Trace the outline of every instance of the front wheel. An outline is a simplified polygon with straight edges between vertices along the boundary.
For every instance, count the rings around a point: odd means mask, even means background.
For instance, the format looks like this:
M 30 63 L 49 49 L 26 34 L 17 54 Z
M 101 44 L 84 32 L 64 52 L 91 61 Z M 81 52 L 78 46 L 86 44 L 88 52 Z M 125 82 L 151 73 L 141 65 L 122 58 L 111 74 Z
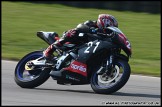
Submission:
M 32 52 L 23 57 L 18 63 L 15 69 L 15 75 L 14 79 L 17 85 L 18 85 L 23 88 L 33 88 L 38 86 L 44 83 L 50 76 L 49 74 L 50 70 L 51 69 L 44 69 L 42 66 L 42 69 L 29 70 L 25 70 L 25 65 L 28 61 L 37 59 L 38 58 L 42 56 L 43 55 L 42 51 L 34 51 L 36 52 Z
M 128 62 L 122 60 L 118 60 L 115 64 L 115 68 L 111 73 L 111 75 L 106 75 L 105 73 L 101 75 L 98 75 L 95 71 L 92 75 L 91 80 L 91 86 L 94 91 L 95 92 L 101 94 L 110 94 L 115 92 L 122 88 L 127 82 L 130 76 L 131 70 L 129 65 Z

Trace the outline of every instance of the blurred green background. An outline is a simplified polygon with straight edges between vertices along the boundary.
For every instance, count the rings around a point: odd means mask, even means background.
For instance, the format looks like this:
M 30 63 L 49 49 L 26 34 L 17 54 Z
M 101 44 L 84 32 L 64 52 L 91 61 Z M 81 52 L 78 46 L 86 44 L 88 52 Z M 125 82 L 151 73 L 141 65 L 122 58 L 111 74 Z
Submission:
M 83 22 L 87 20 L 97 20 L 98 15 L 102 13 L 107 13 L 115 16 L 118 21 L 120 30 L 127 36 L 131 43 L 133 53 L 129 62 L 132 70 L 132 74 L 140 74 L 145 75 L 160 76 L 160 26 L 160 18 L 161 18 L 160 14 L 153 14 L 141 12 L 121 11 L 116 11 L 105 9 L 83 8 L 72 7 L 59 4 L 41 4 L 25 2 L 14 2 L 2 1 L 2 25 L 2 30 L 1 37 L 2 43 L 1 47 L 2 51 L 2 59 L 18 60 L 22 58 L 26 54 L 32 51 L 38 50 L 43 48 L 47 48 L 48 45 L 36 36 L 36 31 L 55 31 L 61 36 L 63 32 L 69 29 L 75 28 L 78 24 Z

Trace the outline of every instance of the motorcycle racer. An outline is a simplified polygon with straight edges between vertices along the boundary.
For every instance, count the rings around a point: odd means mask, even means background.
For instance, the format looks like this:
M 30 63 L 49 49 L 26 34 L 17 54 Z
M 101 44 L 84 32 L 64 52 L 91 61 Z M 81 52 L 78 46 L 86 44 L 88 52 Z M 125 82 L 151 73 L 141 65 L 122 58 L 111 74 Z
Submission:
M 29 53 L 22 58 L 17 65 L 15 69 L 15 81 L 20 87 L 25 88 L 33 88 L 39 86 L 45 82 L 50 76 L 57 81 L 57 84 L 65 85 L 68 84 L 75 85 L 79 85 L 90 84 L 94 92 L 104 94 L 109 94 L 117 91 L 123 87 L 127 82 L 130 76 L 131 70 L 130 66 L 128 62 L 130 57 L 132 53 L 131 49 L 131 44 L 123 32 L 118 28 L 118 24 L 114 17 L 110 15 L 106 14 L 100 14 L 97 21 L 93 21 L 89 20 L 85 22 L 80 24 L 75 28 L 67 31 L 63 33 L 63 35 L 60 40 L 56 32 L 45 32 L 41 31 L 37 32 L 37 36 L 51 46 L 44 50 L 37 50 Z M 126 53 L 121 53 L 124 51 Z
M 86 36 L 79 36 L 79 33 L 89 33 L 94 34 L 98 32 L 103 33 L 108 35 L 106 36 L 112 36 L 113 38 L 114 32 L 113 32 L 106 28 L 110 26 L 118 27 L 118 23 L 114 16 L 107 14 L 99 14 L 97 21 L 93 21 L 89 20 L 83 23 L 79 24 L 76 28 L 68 30 L 69 31 L 64 32 L 62 37 L 58 40 L 52 44 L 45 50 L 43 52 L 45 58 L 47 59 L 51 59 L 53 56 L 53 52 L 57 49 L 55 48 L 59 48 L 62 47 L 64 43 L 69 42 L 74 44 L 78 44 L 82 42 L 87 42 L 88 37 Z M 37 32 L 37 36 L 38 34 L 41 35 L 54 35 L 58 37 L 58 34 L 54 32 L 46 32 L 41 31 Z

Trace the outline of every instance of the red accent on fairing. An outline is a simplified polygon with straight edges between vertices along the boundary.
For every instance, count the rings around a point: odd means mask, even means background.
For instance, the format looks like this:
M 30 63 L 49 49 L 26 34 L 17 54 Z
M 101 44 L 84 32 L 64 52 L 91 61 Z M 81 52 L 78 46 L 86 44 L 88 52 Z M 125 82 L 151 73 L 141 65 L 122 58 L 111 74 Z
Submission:
M 72 71 L 70 72 L 75 72 L 84 76 L 87 76 L 87 65 L 77 61 L 73 61 L 70 65 L 69 67 L 63 69 L 65 70 Z
M 131 48 L 129 48 L 127 47 L 129 44 L 127 40 L 128 40 L 124 34 L 120 33 L 119 35 L 118 33 L 120 41 L 122 41 L 125 45 L 130 52 L 131 54 L 132 52 Z
M 126 45 L 126 41 L 127 39 L 125 35 L 121 33 L 119 34 L 118 34 L 120 38 L 120 40 L 124 42 L 125 46 Z

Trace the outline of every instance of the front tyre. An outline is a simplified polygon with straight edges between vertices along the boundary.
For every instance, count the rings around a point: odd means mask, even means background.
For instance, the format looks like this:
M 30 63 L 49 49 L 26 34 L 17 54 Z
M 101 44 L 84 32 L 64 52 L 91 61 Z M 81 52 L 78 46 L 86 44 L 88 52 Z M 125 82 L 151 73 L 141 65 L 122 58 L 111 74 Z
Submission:
M 115 92 L 122 88 L 127 82 L 130 76 L 131 70 L 129 65 L 128 62 L 122 60 L 118 60 L 115 64 L 115 68 L 113 72 L 109 76 L 105 74 L 99 75 L 98 76 L 96 72 L 95 71 L 92 75 L 91 80 L 91 86 L 94 91 L 95 92 L 101 94 L 110 94 Z
M 18 63 L 15 69 L 15 73 L 14 77 L 15 75 L 14 79 L 17 85 L 18 85 L 23 88 L 33 88 L 39 86 L 45 82 L 50 76 L 49 74 L 50 70 L 51 69 L 45 69 L 41 68 L 43 69 L 29 70 L 31 71 L 25 70 L 25 65 L 28 61 L 37 59 L 38 58 L 42 56 L 43 55 L 42 51 L 35 51 L 33 52 L 32 52 L 23 57 Z

